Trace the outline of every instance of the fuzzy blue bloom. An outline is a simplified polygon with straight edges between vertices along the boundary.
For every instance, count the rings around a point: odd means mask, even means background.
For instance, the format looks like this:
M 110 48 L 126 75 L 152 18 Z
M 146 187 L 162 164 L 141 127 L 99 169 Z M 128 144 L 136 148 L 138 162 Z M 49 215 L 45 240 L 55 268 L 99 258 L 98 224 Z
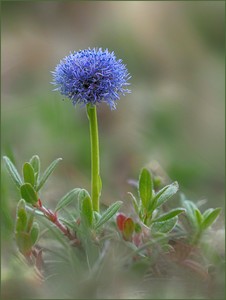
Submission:
M 96 49 L 90 49 L 82 50 L 77 52 L 71 53 L 62 60 L 60 62 L 56 67 L 54 72 L 52 72 L 53 76 L 53 84 L 58 86 L 55 90 L 59 90 L 61 94 L 71 99 L 74 105 L 78 103 L 85 105 L 89 103 L 95 105 L 104 102 L 108 104 L 112 110 L 116 108 L 116 101 L 120 98 L 120 94 L 124 95 L 130 91 L 124 87 L 129 85 L 128 80 L 130 79 L 130 75 L 127 70 L 121 59 L 117 60 L 113 51 L 111 54 L 108 50 Z

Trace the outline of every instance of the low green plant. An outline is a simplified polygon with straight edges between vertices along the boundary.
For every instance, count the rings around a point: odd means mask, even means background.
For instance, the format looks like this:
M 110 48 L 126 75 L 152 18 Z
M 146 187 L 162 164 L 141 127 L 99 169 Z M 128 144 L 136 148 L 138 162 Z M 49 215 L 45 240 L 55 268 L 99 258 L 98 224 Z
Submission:
M 195 203 L 191 201 L 186 199 L 184 195 L 181 196 L 181 201 L 182 205 L 186 210 L 186 218 L 188 222 L 187 230 L 189 231 L 190 242 L 195 245 L 198 244 L 203 235 L 209 227 L 213 226 L 212 225 L 216 220 L 221 212 L 222 208 L 210 208 L 206 210 L 202 213 L 201 212 L 198 207 Z
M 202 213 L 194 202 L 186 200 L 185 196 L 181 195 L 181 207 L 167 209 L 167 204 L 178 191 L 179 187 L 176 181 L 157 190 L 155 188 L 155 179 L 146 167 L 141 170 L 138 183 L 137 196 L 129 192 L 134 209 L 126 213 L 118 212 L 124 201 L 116 201 L 106 209 L 98 212 L 93 209 L 91 198 L 88 192 L 82 188 L 75 188 L 68 192 L 58 201 L 54 210 L 48 209 L 48 200 L 41 199 L 41 192 L 50 176 L 61 159 L 56 159 L 41 174 L 39 155 L 34 155 L 29 161 L 24 163 L 22 170 L 22 175 L 20 175 L 14 164 L 8 157 L 4 156 L 5 167 L 19 191 L 20 199 L 17 205 L 15 228 L 15 239 L 19 252 L 25 257 L 28 264 L 36 267 L 41 277 L 51 276 L 51 273 L 46 272 L 44 267 L 58 262 L 59 257 L 64 264 L 70 263 L 70 270 L 74 268 L 84 276 L 89 273 L 92 279 L 105 260 L 106 252 L 105 248 L 108 243 L 122 243 L 124 251 L 117 253 L 121 268 L 129 259 L 131 268 L 140 262 L 146 271 L 147 265 L 154 266 L 158 261 L 157 257 L 162 253 L 166 255 L 177 252 L 177 248 L 172 246 L 171 242 L 179 243 L 182 238 L 189 250 L 185 252 L 182 262 L 189 269 L 208 277 L 207 271 L 198 261 L 189 261 L 187 258 L 194 247 L 199 247 L 201 238 L 218 218 L 221 208 L 208 209 Z M 57 248 L 50 245 L 47 239 L 55 239 L 58 244 Z M 48 252 L 56 258 L 49 262 L 46 258 Z M 44 237 L 47 230 L 49 237 Z M 63 276 L 58 269 L 58 276 Z M 181 258 L 176 258 L 176 261 L 181 261 Z M 130 262 L 131 257 L 136 260 Z M 157 251 L 158 255 L 152 255 Z

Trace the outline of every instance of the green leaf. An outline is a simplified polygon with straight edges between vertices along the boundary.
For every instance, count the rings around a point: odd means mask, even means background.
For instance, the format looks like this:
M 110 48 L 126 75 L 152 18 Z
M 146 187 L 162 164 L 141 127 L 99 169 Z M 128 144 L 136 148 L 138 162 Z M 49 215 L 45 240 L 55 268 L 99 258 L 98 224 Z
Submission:
M 38 223 L 34 222 L 36 223 L 33 223 L 33 225 L 31 229 L 30 236 L 31 244 L 33 247 L 36 242 L 37 242 L 39 235 L 40 230 L 39 227 Z
M 83 199 L 88 196 L 90 196 L 89 192 L 85 189 L 80 189 L 78 197 L 79 202 L 81 202 L 82 204 Z
M 78 198 L 79 193 L 83 190 L 79 188 L 76 188 L 70 191 L 64 196 L 60 199 L 56 207 L 55 212 L 59 211 L 60 210 L 68 205 Z
M 140 224 L 139 223 L 135 223 L 135 225 L 134 229 L 136 233 L 141 233 L 142 232 L 142 228 Z
M 135 225 L 132 219 L 130 218 L 128 218 L 124 221 L 123 226 L 123 236 L 125 240 L 130 241 L 132 240 L 132 236 L 135 229 Z
M 149 212 L 153 211 L 155 209 L 160 206 L 164 203 L 170 198 L 178 191 L 179 187 L 178 183 L 177 182 L 173 182 L 172 184 L 166 186 L 158 192 L 152 200 L 151 206 L 149 208 Z
M 139 209 L 137 201 L 135 197 L 132 193 L 128 192 L 128 193 L 131 197 L 135 211 L 139 216 Z
M 15 234 L 17 246 L 18 246 L 19 250 L 23 255 L 27 255 L 31 250 L 32 245 L 31 242 L 30 235 L 28 233 L 24 232 L 19 232 Z
M 37 182 L 39 178 L 40 168 L 40 159 L 38 155 L 34 155 L 30 160 L 31 161 L 29 161 L 34 170 L 35 178 L 35 183 L 37 186 Z
M 96 229 L 97 229 L 107 222 L 110 218 L 114 216 L 122 204 L 124 202 L 120 201 L 116 201 L 118 202 L 113 203 L 102 215 L 98 222 L 96 223 L 95 228 Z
M 23 165 L 23 173 L 24 179 L 24 183 L 30 183 L 33 187 L 35 183 L 35 177 L 34 170 L 31 164 L 27 162 Z
M 33 205 L 37 204 L 38 198 L 37 194 L 34 189 L 30 183 L 26 183 L 22 185 L 21 185 L 20 189 L 21 197 L 27 202 Z
M 91 197 L 90 196 L 87 190 L 83 189 L 81 189 L 78 195 L 79 209 L 81 212 L 82 208 L 82 203 L 83 199 L 87 197 L 87 196 Z
M 159 176 L 155 176 L 153 179 L 153 184 L 154 188 L 152 189 L 156 190 L 159 189 L 162 184 L 162 178 Z
M 93 222 L 93 214 L 92 203 L 91 199 L 89 195 L 87 195 L 82 201 L 81 211 L 83 219 L 85 220 L 86 224 L 88 224 L 89 227 L 91 227 Z
M 147 209 L 151 199 L 152 195 L 152 182 L 150 172 L 145 168 L 143 168 L 140 174 L 139 181 L 139 195 L 142 202 L 143 207 L 146 209 Z
M 17 205 L 17 211 L 21 209 L 27 210 L 26 209 L 26 203 L 24 199 L 20 199 Z
M 3 159 L 6 165 L 6 168 L 12 179 L 16 185 L 18 189 L 19 188 L 20 190 L 20 186 L 24 183 L 23 182 L 16 168 L 9 158 L 6 156 L 4 156 Z
M 59 162 L 60 160 L 61 162 L 62 158 L 57 158 L 59 159 L 54 160 L 48 167 L 45 171 L 43 175 L 41 177 L 37 187 L 36 190 L 39 191 L 43 185 L 44 185 L 48 178 L 52 173 L 54 170 L 56 166 Z
M 17 208 L 17 212 L 16 227 L 16 232 L 21 232 L 26 230 L 27 224 L 27 214 L 25 206 L 26 205 L 24 200 L 22 198 L 18 203 Z
M 203 222 L 202 225 L 202 230 L 205 230 L 206 229 L 213 224 L 219 215 L 221 211 L 221 208 L 217 208 L 215 209 L 205 217 Z
M 197 208 L 196 207 L 195 212 L 196 221 L 199 227 L 201 227 L 201 225 L 203 221 L 203 217 L 199 209 Z
M 101 216 L 102 215 L 98 212 L 94 211 L 93 214 L 94 212 L 94 219 L 96 223 L 100 220 Z
M 180 208 L 176 208 L 178 209 L 174 209 L 164 214 L 163 214 L 159 217 L 153 220 L 152 222 L 163 222 L 167 220 L 171 219 L 180 214 L 186 211 L 184 210 L 186 209 Z
M 34 210 L 33 209 L 31 216 L 30 214 L 27 224 L 26 232 L 27 230 L 28 234 L 31 230 L 33 224 L 34 216 Z
M 152 230 L 157 233 L 167 233 L 171 231 L 172 231 L 172 230 L 175 226 L 177 222 L 178 218 L 177 216 L 175 217 L 162 222 L 157 222 L 153 223 L 152 227 L 151 225 L 151 230 Z
M 26 210 L 22 209 L 20 209 L 19 211 L 18 209 L 16 224 L 16 231 L 25 231 L 27 224 L 27 215 Z
M 186 216 L 189 221 L 191 226 L 195 229 L 199 228 L 199 223 L 198 225 L 196 214 L 196 210 L 198 209 L 197 207 L 192 201 L 188 200 L 183 200 L 183 206 L 185 207 L 186 211 Z
M 212 208 L 210 208 L 206 210 L 203 214 L 203 218 L 205 219 L 214 209 Z

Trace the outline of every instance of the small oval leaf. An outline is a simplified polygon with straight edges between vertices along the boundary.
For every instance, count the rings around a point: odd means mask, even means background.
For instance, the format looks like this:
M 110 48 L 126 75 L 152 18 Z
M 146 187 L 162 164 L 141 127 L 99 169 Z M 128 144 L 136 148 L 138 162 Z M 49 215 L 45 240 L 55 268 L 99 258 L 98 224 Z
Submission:
M 150 172 L 145 168 L 143 168 L 140 174 L 139 181 L 139 195 L 144 208 L 146 208 L 147 209 L 151 199 L 152 195 L 152 182 Z
M 116 223 L 119 230 L 122 231 L 123 229 L 123 224 L 127 218 L 123 213 L 119 213 L 116 218 Z
M 40 159 L 38 155 L 34 155 L 30 160 L 31 161 L 29 161 L 34 170 L 35 178 L 35 184 L 36 186 L 39 178 L 40 168 Z
M 124 239 L 128 241 L 132 241 L 132 236 L 135 229 L 135 225 L 132 219 L 133 218 L 127 218 L 123 223 L 123 235 Z
M 22 185 L 21 185 L 20 189 L 21 195 L 22 198 L 27 202 L 33 205 L 35 205 L 37 203 L 38 199 L 37 194 L 34 189 L 30 183 L 26 183 Z
M 32 245 L 31 242 L 30 235 L 28 233 L 24 232 L 18 232 L 18 234 L 17 232 L 15 236 L 16 238 L 16 242 L 20 252 L 24 255 L 26 256 L 27 255 L 30 253 Z
M 19 206 L 21 207 L 17 208 L 17 212 L 16 227 L 16 232 L 21 232 L 26 230 L 27 224 L 27 213 L 25 207 Z
M 24 183 L 30 183 L 33 187 L 35 183 L 35 177 L 34 170 L 30 163 L 26 162 L 23 166 L 23 173 L 24 179 Z
M 152 227 L 151 225 L 151 230 L 152 230 L 157 233 L 167 233 L 171 231 L 172 231 L 172 230 L 175 226 L 177 222 L 178 218 L 177 216 L 175 217 L 162 222 L 157 222 L 153 223 Z

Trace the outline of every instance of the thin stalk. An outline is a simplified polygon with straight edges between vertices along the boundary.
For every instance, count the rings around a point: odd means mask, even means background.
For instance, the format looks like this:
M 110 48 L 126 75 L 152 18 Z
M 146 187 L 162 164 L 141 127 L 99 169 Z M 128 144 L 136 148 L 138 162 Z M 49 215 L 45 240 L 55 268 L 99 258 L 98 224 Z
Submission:
M 201 238 L 203 232 L 201 231 L 203 230 L 197 230 L 197 231 L 194 235 L 191 241 L 192 246 L 193 245 L 197 245 L 199 242 Z
M 99 212 L 99 200 L 101 187 L 100 176 L 100 171 L 99 150 L 99 146 L 98 127 L 97 116 L 96 107 L 89 104 L 87 106 L 87 115 L 89 120 L 91 149 L 91 195 L 93 210 Z

